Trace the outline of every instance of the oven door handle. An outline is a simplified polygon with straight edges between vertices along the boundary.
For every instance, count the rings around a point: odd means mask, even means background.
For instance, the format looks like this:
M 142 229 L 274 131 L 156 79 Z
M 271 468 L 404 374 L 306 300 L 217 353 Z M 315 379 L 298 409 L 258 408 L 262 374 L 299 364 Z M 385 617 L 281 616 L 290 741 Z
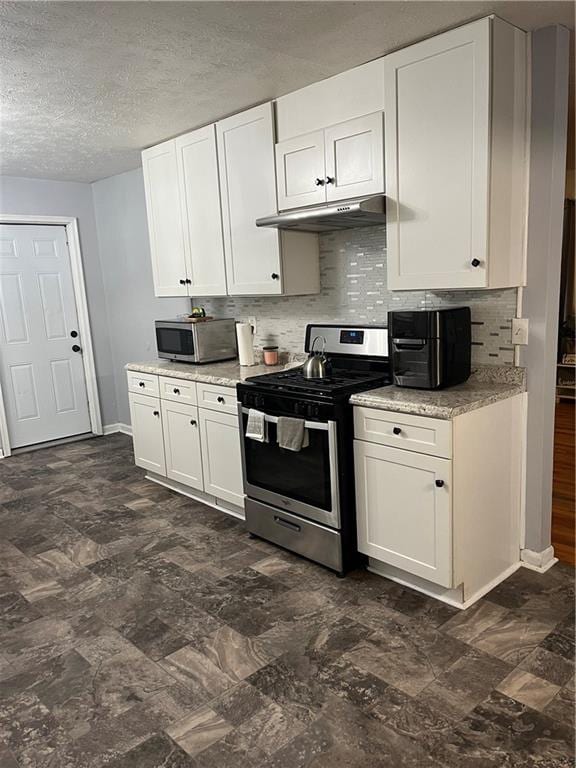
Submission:
M 326 422 L 313 422 L 305 420 L 304 424 L 306 429 L 309 429 L 323 431 L 329 431 L 329 424 Z M 264 414 L 266 422 L 271 423 L 278 424 L 278 417 Z M 247 415 L 250 409 L 242 407 L 242 413 Z

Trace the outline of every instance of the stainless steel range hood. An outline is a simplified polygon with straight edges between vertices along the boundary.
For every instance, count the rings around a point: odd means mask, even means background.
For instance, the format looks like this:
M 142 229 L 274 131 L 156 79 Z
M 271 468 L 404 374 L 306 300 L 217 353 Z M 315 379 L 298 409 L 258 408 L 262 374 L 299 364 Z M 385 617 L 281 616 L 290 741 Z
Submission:
M 255 224 L 259 227 L 272 227 L 281 229 L 311 232 L 324 232 L 363 227 L 381 225 L 385 223 L 385 195 L 378 195 L 350 201 L 343 201 L 325 206 L 314 207 L 295 210 L 257 219 Z

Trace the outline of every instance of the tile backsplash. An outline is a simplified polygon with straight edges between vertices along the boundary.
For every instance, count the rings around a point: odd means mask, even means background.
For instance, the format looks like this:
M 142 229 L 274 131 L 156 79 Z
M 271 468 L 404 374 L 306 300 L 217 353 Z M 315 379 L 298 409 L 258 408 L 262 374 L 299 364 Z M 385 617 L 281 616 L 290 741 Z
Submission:
M 246 320 L 255 316 L 257 323 L 255 337 L 256 347 L 275 343 L 283 350 L 294 353 L 303 351 L 305 325 L 311 322 L 323 322 L 357 324 L 386 323 L 388 310 L 468 305 L 472 314 L 472 363 L 513 365 L 514 351 L 511 342 L 511 322 L 516 312 L 517 289 L 454 291 L 388 291 L 386 284 L 386 227 L 371 227 L 324 234 L 320 235 L 321 294 L 312 296 L 197 299 L 210 315 Z

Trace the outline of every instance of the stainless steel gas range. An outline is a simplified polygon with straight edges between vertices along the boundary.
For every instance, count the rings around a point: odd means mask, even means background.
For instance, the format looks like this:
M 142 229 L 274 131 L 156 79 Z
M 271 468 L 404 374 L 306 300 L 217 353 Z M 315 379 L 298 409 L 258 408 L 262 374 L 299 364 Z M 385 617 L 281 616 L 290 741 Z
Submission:
M 353 452 L 353 429 L 352 408 L 347 402 L 352 393 L 390 384 L 387 330 L 384 326 L 319 325 L 307 325 L 305 349 L 310 350 L 315 337 L 325 338 L 325 351 L 331 363 L 330 376 L 320 379 L 305 379 L 302 368 L 251 377 L 237 386 L 239 415 L 241 432 L 244 485 L 246 495 L 246 524 L 249 532 L 324 565 L 342 575 L 357 564 Z M 306 445 L 295 451 L 281 448 L 278 443 L 278 423 L 282 416 L 304 420 Z M 266 424 L 266 441 L 256 440 L 246 435 L 249 413 L 252 408 Z

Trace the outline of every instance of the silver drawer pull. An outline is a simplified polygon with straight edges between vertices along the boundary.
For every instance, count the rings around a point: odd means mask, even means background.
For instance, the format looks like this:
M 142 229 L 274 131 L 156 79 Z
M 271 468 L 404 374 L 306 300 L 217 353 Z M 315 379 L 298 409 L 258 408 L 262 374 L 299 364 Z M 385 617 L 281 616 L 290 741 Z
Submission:
M 286 520 L 278 516 L 274 516 L 274 520 L 277 524 L 289 529 L 295 532 L 300 533 L 302 528 L 296 524 Z

